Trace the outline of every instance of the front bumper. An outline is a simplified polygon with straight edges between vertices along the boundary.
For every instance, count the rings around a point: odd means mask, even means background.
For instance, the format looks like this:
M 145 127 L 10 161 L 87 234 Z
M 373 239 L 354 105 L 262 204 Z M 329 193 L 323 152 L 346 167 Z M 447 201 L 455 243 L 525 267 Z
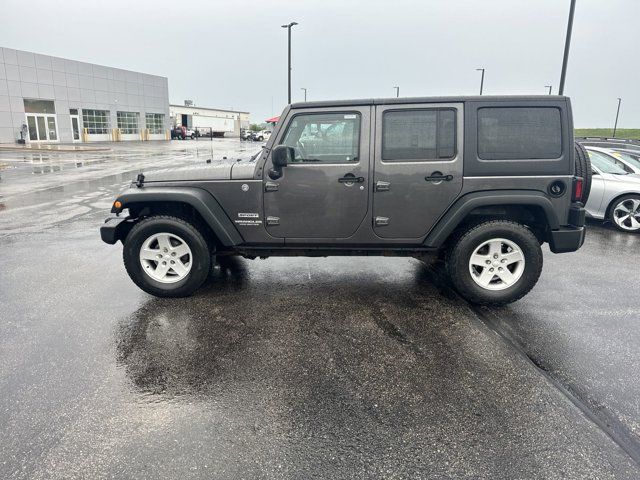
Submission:
M 105 220 L 105 222 L 100 228 L 100 232 L 101 238 L 105 243 L 110 244 L 115 244 L 119 240 L 123 238 L 122 235 L 124 233 L 127 226 L 127 218 L 110 217 Z

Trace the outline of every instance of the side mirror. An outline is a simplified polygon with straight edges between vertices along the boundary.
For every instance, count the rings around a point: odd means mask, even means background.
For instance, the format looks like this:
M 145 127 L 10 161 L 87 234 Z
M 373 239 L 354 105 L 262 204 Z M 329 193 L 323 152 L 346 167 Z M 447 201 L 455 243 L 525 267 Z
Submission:
M 287 166 L 295 156 L 295 152 L 294 148 L 287 146 L 283 145 L 279 145 L 272 150 L 272 163 L 274 168 L 269 171 L 269 175 L 271 179 L 276 180 L 282 176 L 282 168 Z

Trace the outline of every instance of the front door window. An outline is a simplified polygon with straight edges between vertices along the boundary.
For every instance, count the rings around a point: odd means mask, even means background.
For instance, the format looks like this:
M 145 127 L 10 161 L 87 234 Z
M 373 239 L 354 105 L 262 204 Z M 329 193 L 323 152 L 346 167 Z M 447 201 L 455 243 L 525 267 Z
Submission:
M 295 151 L 293 162 L 306 163 L 357 163 L 358 155 L 360 131 L 360 113 L 331 113 L 329 114 L 306 114 L 295 116 L 290 123 L 282 144 L 293 147 Z

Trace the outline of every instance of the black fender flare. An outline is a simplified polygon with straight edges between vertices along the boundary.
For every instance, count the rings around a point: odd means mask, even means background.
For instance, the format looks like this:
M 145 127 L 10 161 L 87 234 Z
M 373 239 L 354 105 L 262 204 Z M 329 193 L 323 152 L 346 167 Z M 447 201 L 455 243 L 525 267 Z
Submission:
M 558 230 L 560 226 L 556 212 L 552 203 L 544 193 L 536 191 L 508 190 L 469 193 L 456 201 L 439 220 L 424 240 L 424 246 L 438 248 L 442 246 L 451 233 L 455 230 L 471 211 L 479 207 L 517 205 L 525 206 L 527 205 L 540 207 L 544 211 L 550 230 Z
M 199 188 L 189 187 L 143 187 L 139 188 L 132 188 L 119 195 L 116 200 L 123 205 L 118 209 L 112 207 L 112 213 L 118 213 L 132 204 L 143 204 L 153 202 L 163 203 L 168 202 L 183 203 L 192 206 L 202 217 L 220 241 L 225 246 L 235 246 L 243 243 L 242 237 L 214 196 L 207 191 Z

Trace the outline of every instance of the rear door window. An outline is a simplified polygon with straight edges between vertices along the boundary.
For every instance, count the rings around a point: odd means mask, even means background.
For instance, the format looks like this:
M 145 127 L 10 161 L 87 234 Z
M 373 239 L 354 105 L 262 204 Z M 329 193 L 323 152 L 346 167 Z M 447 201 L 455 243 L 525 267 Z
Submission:
M 436 161 L 455 157 L 456 151 L 455 143 L 456 131 L 455 109 L 433 109 L 389 111 L 383 113 L 382 128 L 382 159 L 386 161 L 394 161 L 429 160 Z
M 477 134 L 478 142 L 478 157 L 484 160 L 520 160 L 543 159 L 558 159 L 562 154 L 562 126 L 560 110 L 554 107 L 485 107 L 478 109 L 478 130 Z

